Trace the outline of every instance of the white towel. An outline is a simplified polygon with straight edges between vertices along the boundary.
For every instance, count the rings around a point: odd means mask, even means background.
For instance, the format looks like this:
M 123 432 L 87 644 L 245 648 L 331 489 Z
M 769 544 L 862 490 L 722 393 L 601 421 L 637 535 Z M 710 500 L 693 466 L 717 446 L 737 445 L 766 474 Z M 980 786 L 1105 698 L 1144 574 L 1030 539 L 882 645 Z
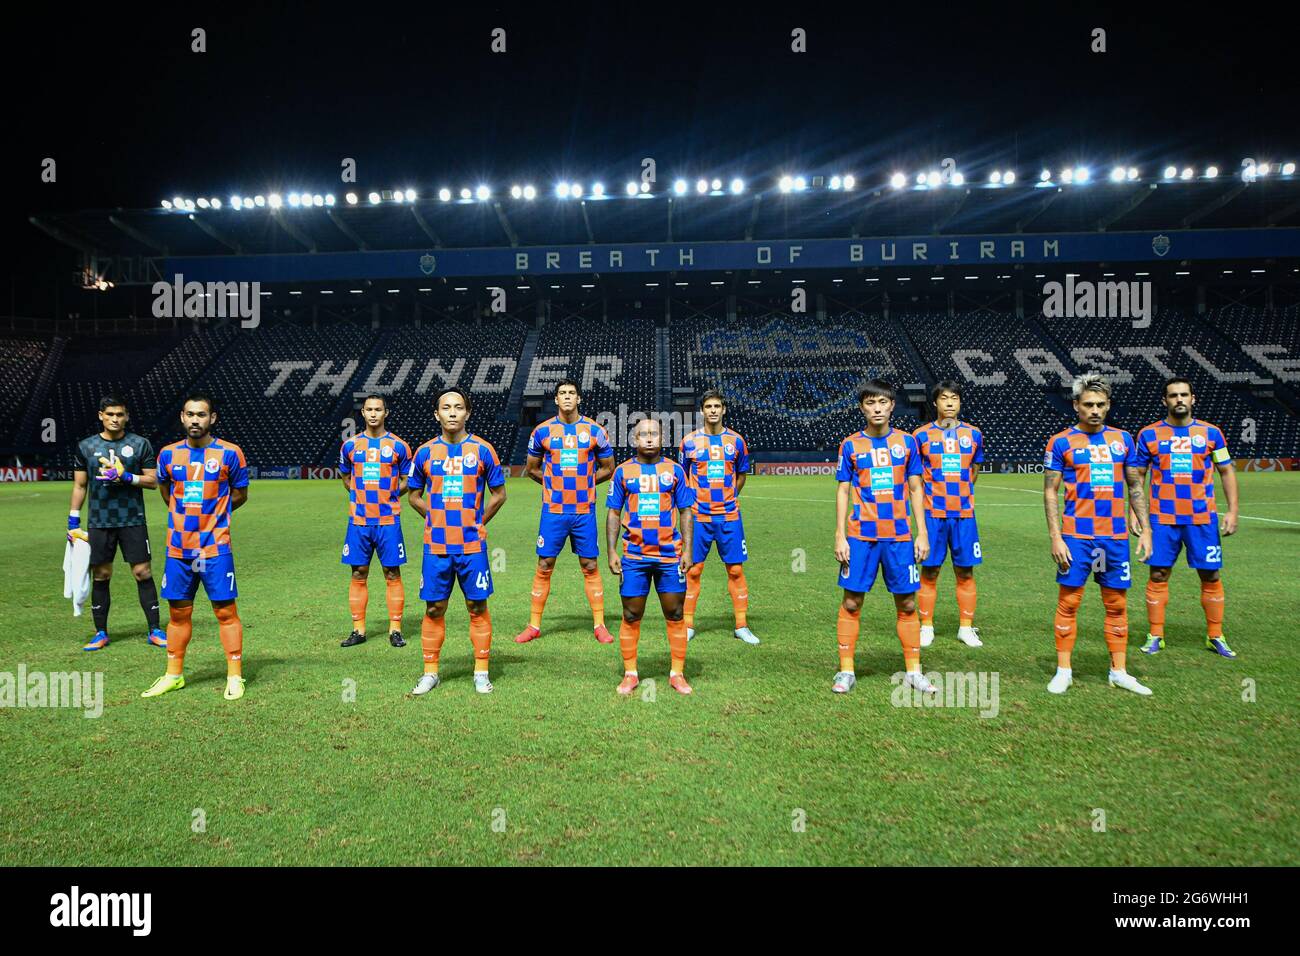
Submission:
M 81 535 L 75 535 L 73 541 L 67 543 L 63 562 L 64 580 L 64 597 L 73 600 L 73 616 L 81 616 L 83 607 L 89 595 L 91 588 L 89 568 L 90 564 L 90 547 L 87 539 Z

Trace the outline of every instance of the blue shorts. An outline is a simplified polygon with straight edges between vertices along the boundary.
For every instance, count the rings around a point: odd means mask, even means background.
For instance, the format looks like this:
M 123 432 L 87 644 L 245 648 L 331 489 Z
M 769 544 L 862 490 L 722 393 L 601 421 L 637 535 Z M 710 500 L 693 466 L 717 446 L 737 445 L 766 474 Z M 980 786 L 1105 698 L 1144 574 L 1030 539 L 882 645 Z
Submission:
M 927 514 L 925 519 L 931 552 L 922 563 L 924 567 L 938 567 L 944 563 L 949 550 L 951 550 L 953 565 L 957 567 L 972 567 L 982 563 L 982 552 L 975 517 L 963 518 L 959 517 L 935 518 Z
M 1067 536 L 1063 538 L 1071 552 L 1071 564 L 1069 570 L 1063 573 L 1058 570 L 1057 583 L 1070 587 L 1080 587 L 1085 585 L 1091 574 L 1102 587 L 1117 589 L 1128 589 L 1132 586 L 1130 558 L 1130 543 L 1128 538 L 1100 538 L 1090 539 Z
M 450 597 L 454 580 L 459 581 L 461 590 L 466 600 L 478 601 L 486 599 L 494 592 L 486 549 L 475 553 L 467 554 L 439 555 L 424 554 L 419 594 L 420 599 L 427 602 L 443 601 Z
M 743 527 L 743 520 L 738 517 L 733 521 L 722 521 L 718 520 L 707 522 L 695 521 L 692 554 L 693 563 L 703 562 L 707 557 L 711 546 L 716 542 L 718 553 L 723 562 L 728 565 L 744 563 L 747 559 L 747 548 Z
M 1190 568 L 1205 570 L 1219 570 L 1222 566 L 1222 549 L 1218 522 L 1213 520 L 1209 523 L 1201 525 L 1176 525 L 1154 524 L 1152 530 L 1152 555 L 1144 562 L 1153 567 L 1168 568 L 1174 565 L 1185 544 L 1187 551 L 1186 561 Z
M 353 566 L 369 566 L 376 551 L 383 567 L 397 567 L 407 562 L 400 522 L 387 525 L 356 525 L 349 522 L 342 553 L 341 563 Z
M 678 561 L 673 563 L 623 558 L 619 592 L 621 597 L 642 597 L 648 595 L 653 581 L 656 592 L 660 594 L 685 592 L 686 587 L 685 576 Z
M 232 553 L 227 553 L 213 557 L 192 559 L 167 557 L 162 582 L 161 597 L 169 601 L 189 601 L 194 599 L 201 580 L 207 597 L 213 602 L 235 600 L 237 595 Z
M 850 556 L 847 569 L 842 569 L 837 583 L 846 591 L 861 593 L 869 592 L 874 585 L 878 570 L 883 564 L 883 574 L 887 590 L 892 594 L 905 594 L 917 592 L 920 586 L 920 573 L 915 562 L 914 544 L 911 539 L 895 540 L 867 540 L 851 538 L 849 542 Z
M 559 554 L 566 541 L 571 540 L 573 551 L 582 558 L 595 558 L 599 556 L 599 539 L 594 509 L 586 513 L 554 513 L 542 510 L 536 552 L 539 557 L 553 557 Z

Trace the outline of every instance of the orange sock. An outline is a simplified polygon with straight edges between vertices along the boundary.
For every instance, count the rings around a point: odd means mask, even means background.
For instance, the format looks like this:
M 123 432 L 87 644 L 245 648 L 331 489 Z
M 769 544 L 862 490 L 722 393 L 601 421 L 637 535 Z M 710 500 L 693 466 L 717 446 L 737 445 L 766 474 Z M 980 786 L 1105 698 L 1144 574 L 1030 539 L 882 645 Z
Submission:
M 584 579 L 584 587 L 593 618 L 593 627 L 600 627 L 604 625 L 603 583 L 597 565 L 589 569 L 584 567 L 582 571 Z
M 670 673 L 684 674 L 684 670 L 687 648 L 686 625 L 684 619 L 675 621 L 667 620 L 666 625 L 667 634 L 670 647 Z
M 684 620 L 688 628 L 694 628 L 695 612 L 700 591 L 703 563 L 692 564 L 687 574 L 686 589 L 684 601 Z
M 242 646 L 243 630 L 235 602 L 231 601 L 213 609 L 219 623 L 219 637 L 226 655 L 228 676 L 242 676 Z
M 169 622 L 167 628 L 167 674 L 178 675 L 183 672 L 183 665 L 186 648 L 192 637 L 192 620 L 193 606 L 178 607 L 174 604 L 169 606 Z
M 1127 596 L 1126 590 L 1101 587 L 1105 615 L 1104 630 L 1106 643 L 1111 657 L 1111 667 L 1116 670 L 1124 670 L 1126 666 L 1126 650 L 1128 639 Z
M 386 579 L 386 600 L 390 631 L 401 631 L 404 612 L 405 597 L 403 583 L 400 576 L 393 579 Z
M 640 633 L 641 621 L 629 622 L 624 618 L 620 624 L 619 638 L 620 648 L 624 664 L 625 672 L 633 674 L 637 673 L 637 651 Z
M 860 630 L 860 611 L 849 612 L 841 605 L 838 612 L 837 625 L 837 637 L 840 671 L 854 672 L 854 653 Z
M 977 604 L 977 592 L 974 574 L 964 578 L 958 577 L 956 581 L 956 595 L 959 612 L 959 626 L 964 627 L 972 626 Z
M 1148 580 L 1145 597 L 1147 606 L 1149 625 L 1149 634 L 1156 637 L 1163 637 L 1168 599 L 1168 581 L 1157 582 L 1152 580 Z
M 424 665 L 424 672 L 430 674 L 438 674 L 440 652 L 445 639 L 445 616 L 431 617 L 426 613 L 422 618 L 421 637 Z
M 896 610 L 896 631 L 902 646 L 905 663 L 905 669 L 910 672 L 919 673 L 921 669 L 920 664 L 920 621 L 917 611 L 906 612 L 901 610 Z
M 351 577 L 349 588 L 349 604 L 353 630 L 364 634 L 366 627 L 366 615 L 368 600 L 368 579 Z
M 919 590 L 917 594 L 917 606 L 920 625 L 933 626 L 933 618 L 937 595 L 937 578 L 931 579 L 922 572 Z
M 546 568 L 539 565 L 535 571 L 531 595 L 530 626 L 539 629 L 545 605 L 549 596 L 553 567 Z
M 744 574 L 743 565 L 739 564 L 727 565 L 728 589 L 731 598 L 736 630 L 747 626 L 747 611 L 749 598 L 746 579 Z
M 1054 621 L 1058 662 L 1058 666 L 1067 669 L 1071 668 L 1071 654 L 1077 638 L 1077 613 L 1082 601 L 1083 588 L 1060 585 L 1058 595 L 1058 605 Z
M 1223 634 L 1224 604 L 1224 592 L 1222 579 L 1212 581 L 1201 581 L 1201 602 L 1207 622 L 1207 636 L 1211 638 L 1221 638 Z
M 480 614 L 470 613 L 470 636 L 474 651 L 475 660 L 474 667 L 475 673 L 486 673 L 489 669 L 489 661 L 492 633 L 490 613 L 486 607 Z

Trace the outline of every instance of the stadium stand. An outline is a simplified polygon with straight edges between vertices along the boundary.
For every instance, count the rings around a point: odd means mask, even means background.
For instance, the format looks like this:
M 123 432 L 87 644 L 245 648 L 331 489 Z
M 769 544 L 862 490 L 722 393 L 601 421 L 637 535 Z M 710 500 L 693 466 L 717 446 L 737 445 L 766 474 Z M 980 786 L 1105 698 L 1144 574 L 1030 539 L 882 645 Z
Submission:
M 1046 319 L 1027 301 L 1025 319 L 1003 309 L 876 311 L 831 302 L 823 315 L 790 313 L 787 301 L 739 301 L 730 320 L 722 301 L 677 306 L 667 326 L 629 308 L 623 320 L 556 318 L 538 328 L 514 316 L 441 315 L 433 322 L 330 321 L 315 325 L 273 318 L 254 331 L 233 323 L 162 334 L 71 338 L 56 364 L 50 341 L 16 336 L 0 340 L 0 411 L 6 412 L 0 443 L 13 444 L 16 422 L 29 414 L 36 381 L 45 373 L 55 377 L 36 419 L 53 418 L 67 443 L 93 429 L 96 402 L 108 390 L 126 393 L 136 429 L 160 446 L 180 437 L 175 418 L 183 394 L 195 387 L 211 391 L 221 403 L 218 432 L 243 446 L 252 465 L 333 465 L 345 418 L 356 417 L 357 397 L 371 390 L 390 395 L 392 429 L 416 446 L 436 434 L 431 395 L 439 382 L 451 378 L 472 391 L 476 405 L 472 430 L 492 443 L 506 462 L 523 462 L 522 442 L 536 419 L 550 415 L 549 383 L 566 375 L 583 382 L 586 413 L 662 410 L 666 391 L 684 403 L 719 385 L 729 397 L 729 424 L 747 436 L 755 452 L 827 459 L 844 436 L 862 427 L 852 396 L 864 378 L 880 376 L 902 387 L 952 378 L 964 385 L 964 417 L 982 427 L 991 460 L 1037 461 L 1046 438 L 1070 422 L 1068 380 L 1080 371 L 1097 367 L 1117 382 L 1112 423 L 1132 431 L 1160 417 L 1159 388 L 1168 370 L 1190 376 L 1202 416 L 1223 426 L 1238 456 L 1294 456 L 1300 448 L 1300 418 L 1295 414 L 1300 373 L 1300 307 L 1269 309 L 1238 304 L 1219 306 L 1203 314 L 1182 305 L 1159 310 L 1146 329 L 1125 321 Z M 919 411 L 902 399 L 893 420 L 902 429 L 920 425 Z M 65 444 L 44 463 L 67 468 L 72 446 Z M 45 452 L 30 437 L 25 454 Z M 528 398 L 512 411 L 511 396 Z
M 249 463 L 261 466 L 324 463 L 333 460 L 327 446 L 336 454 L 342 421 L 333 415 L 341 397 L 356 381 L 361 361 L 369 350 L 373 334 L 369 328 L 348 322 L 321 323 L 317 327 L 287 323 L 251 330 L 236 329 L 228 347 L 194 383 L 194 387 L 209 392 L 219 404 L 216 433 L 241 446 Z M 179 422 L 163 435 L 167 442 L 180 438 Z M 301 363 L 280 382 L 278 373 L 288 370 L 286 363 Z
M 513 452 L 518 424 L 505 417 L 511 384 L 516 375 L 527 330 L 523 321 L 503 316 L 476 325 L 472 320 L 445 319 L 432 326 L 398 328 L 378 360 L 387 363 L 379 377 L 373 377 L 373 370 L 361 384 L 363 392 L 367 383 L 388 396 L 390 408 L 389 428 L 410 443 L 413 450 L 439 433 L 432 404 L 438 385 L 448 380 L 470 390 L 474 404 L 469 430 L 488 441 L 507 463 Z

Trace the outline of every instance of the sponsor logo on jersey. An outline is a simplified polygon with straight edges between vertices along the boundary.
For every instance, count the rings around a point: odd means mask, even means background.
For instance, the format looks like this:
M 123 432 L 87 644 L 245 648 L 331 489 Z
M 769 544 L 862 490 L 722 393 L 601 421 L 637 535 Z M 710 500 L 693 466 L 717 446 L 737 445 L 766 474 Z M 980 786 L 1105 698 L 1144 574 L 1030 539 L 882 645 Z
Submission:
M 478 459 L 474 452 L 469 452 L 463 455 L 462 463 L 465 470 L 473 470 L 478 465 Z
M 890 448 L 892 456 L 897 459 L 902 459 L 905 455 L 905 449 L 903 445 L 891 445 Z
M 1199 434 L 1196 434 L 1191 437 L 1191 444 L 1198 448 L 1203 448 L 1206 444 L 1206 440 L 1204 436 Z
M 1115 455 L 1122 456 L 1125 451 L 1125 444 L 1119 440 L 1115 440 L 1110 443 L 1110 449 Z
M 579 443 L 585 445 L 590 442 L 590 432 L 585 430 L 578 432 L 578 439 Z
M 216 473 L 220 467 L 220 463 L 218 459 L 214 458 L 210 458 L 205 461 L 205 470 L 211 473 Z
M 670 488 L 673 482 L 674 477 L 672 472 L 663 472 L 658 477 L 660 488 Z
M 120 448 L 120 454 L 122 458 L 131 458 L 134 454 L 134 450 L 131 446 L 127 445 Z
M 392 458 L 392 447 L 387 445 L 383 445 L 381 449 L 380 453 L 383 458 Z
M 972 444 L 971 439 L 969 435 L 961 435 L 959 442 L 962 448 L 970 448 Z

